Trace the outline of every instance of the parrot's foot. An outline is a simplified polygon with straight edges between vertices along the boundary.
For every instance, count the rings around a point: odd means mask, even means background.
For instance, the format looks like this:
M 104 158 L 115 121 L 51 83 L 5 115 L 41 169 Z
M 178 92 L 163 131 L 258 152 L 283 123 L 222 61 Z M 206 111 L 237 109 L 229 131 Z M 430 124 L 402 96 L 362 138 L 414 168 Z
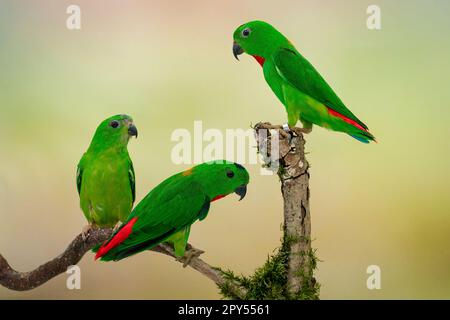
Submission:
M 183 257 L 176 258 L 176 260 L 183 263 L 183 268 L 187 267 L 190 263 L 193 258 L 197 258 L 198 257 L 205 252 L 202 250 L 191 247 L 185 252 L 185 253 Z
M 281 126 L 282 125 L 273 125 L 269 123 L 266 122 L 266 123 L 261 124 L 261 128 L 269 130 L 279 130 L 279 133 L 283 138 L 288 139 L 290 138 L 289 131 L 290 130 L 286 130 L 285 125 Z M 287 128 L 289 128 L 288 126 Z
M 280 136 L 281 136 L 289 141 L 291 141 L 294 135 L 296 136 L 300 136 L 302 134 L 307 134 L 311 132 L 312 132 L 312 125 L 311 127 L 309 126 L 301 128 L 299 127 L 291 126 L 286 123 L 282 125 L 273 125 L 267 122 L 266 123 L 262 123 L 258 125 L 260 129 L 261 128 L 265 129 L 270 130 L 274 129 L 279 131 Z
M 312 126 L 311 128 L 307 128 L 293 127 L 289 126 L 290 131 L 294 132 L 296 135 L 307 134 L 311 133 L 312 131 Z
M 82 234 L 81 232 L 82 238 L 83 242 L 84 241 L 86 240 L 88 236 L 90 231 L 96 228 L 93 224 L 89 224 L 85 226 L 82 229 Z
M 113 229 L 113 233 L 114 233 L 121 227 L 122 223 L 120 220 L 119 222 L 117 222 Z

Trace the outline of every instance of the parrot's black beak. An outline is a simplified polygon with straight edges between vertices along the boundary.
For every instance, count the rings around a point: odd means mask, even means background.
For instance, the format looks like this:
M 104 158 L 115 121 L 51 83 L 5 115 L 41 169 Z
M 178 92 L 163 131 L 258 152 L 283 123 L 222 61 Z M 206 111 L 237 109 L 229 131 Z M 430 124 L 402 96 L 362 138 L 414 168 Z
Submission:
M 129 136 L 135 136 L 137 139 L 138 135 L 138 131 L 136 127 L 137 126 L 135 126 L 132 124 L 131 124 L 128 129 L 128 132 Z
M 242 185 L 237 188 L 236 188 L 234 192 L 238 195 L 240 196 L 240 197 L 239 201 L 243 199 L 245 196 L 247 192 L 247 185 Z
M 234 42 L 233 45 L 233 54 L 236 59 L 239 60 L 238 55 L 240 55 L 244 53 L 244 51 L 237 42 Z

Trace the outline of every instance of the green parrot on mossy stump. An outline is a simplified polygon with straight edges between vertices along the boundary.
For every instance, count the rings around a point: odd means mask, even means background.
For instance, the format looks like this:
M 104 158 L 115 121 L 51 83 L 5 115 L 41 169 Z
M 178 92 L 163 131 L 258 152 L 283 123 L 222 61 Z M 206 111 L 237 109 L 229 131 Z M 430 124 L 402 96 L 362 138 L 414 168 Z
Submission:
M 239 195 L 241 200 L 246 194 L 249 175 L 246 169 L 239 164 L 227 162 L 223 160 L 200 164 L 190 169 L 174 175 L 165 180 L 157 186 L 137 205 L 123 225 L 113 234 L 111 238 L 96 249 L 97 253 L 95 258 L 105 261 L 117 261 L 138 253 L 152 248 L 163 242 L 168 242 L 174 246 L 175 255 L 179 258 L 183 258 L 186 265 L 191 258 L 200 254 L 197 250 L 186 250 L 191 226 L 196 221 L 205 219 L 210 209 L 211 203 L 224 197 L 234 192 Z
M 368 127 L 349 110 L 317 71 L 296 49 L 288 39 L 271 25 L 262 21 L 252 21 L 237 28 L 234 33 L 233 53 L 236 58 L 244 52 L 254 57 L 262 67 L 265 79 L 272 90 L 285 107 L 288 117 L 288 126 L 283 126 L 287 131 L 291 130 L 298 133 L 308 133 L 312 131 L 313 124 L 336 131 L 343 132 L 364 143 L 368 143 L 375 140 L 374 136 L 368 131 Z M 299 120 L 303 123 L 303 128 L 294 128 Z
M 82 157 L 78 165 L 76 178 L 77 188 L 80 198 L 80 205 L 89 224 L 83 231 L 84 236 L 91 227 L 113 227 L 127 218 L 131 211 L 135 198 L 135 175 L 132 162 L 127 149 L 129 139 L 133 136 L 137 137 L 138 133 L 131 117 L 127 115 L 116 115 L 105 120 L 98 126 L 88 149 Z

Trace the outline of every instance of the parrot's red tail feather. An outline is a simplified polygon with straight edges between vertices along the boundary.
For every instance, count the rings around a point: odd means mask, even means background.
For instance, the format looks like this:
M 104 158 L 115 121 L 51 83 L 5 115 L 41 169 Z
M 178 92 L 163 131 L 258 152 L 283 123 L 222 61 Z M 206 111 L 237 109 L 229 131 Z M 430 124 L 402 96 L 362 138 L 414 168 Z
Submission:
M 363 131 L 368 132 L 368 130 L 355 121 L 343 115 L 332 109 L 328 107 L 327 107 L 329 114 L 333 116 L 337 117 L 341 119 L 347 123 L 354 126 L 359 129 Z
M 131 233 L 134 225 L 138 219 L 138 217 L 134 217 L 125 225 L 124 225 L 110 241 L 104 243 L 98 250 L 96 254 L 95 259 L 96 260 L 102 257 L 106 254 L 112 249 L 116 247 L 124 241 Z

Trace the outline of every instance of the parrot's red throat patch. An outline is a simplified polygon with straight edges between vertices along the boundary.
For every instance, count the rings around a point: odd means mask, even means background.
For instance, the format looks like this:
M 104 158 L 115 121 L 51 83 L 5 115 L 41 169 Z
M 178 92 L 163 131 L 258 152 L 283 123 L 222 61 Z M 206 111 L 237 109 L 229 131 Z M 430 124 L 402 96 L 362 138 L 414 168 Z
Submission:
M 261 57 L 262 56 L 252 55 L 261 66 L 263 67 L 265 62 L 265 58 Z
M 112 249 L 116 247 L 124 241 L 131 233 L 134 225 L 138 219 L 138 217 L 133 217 L 127 224 L 122 227 L 119 231 L 109 242 L 105 242 L 99 249 L 96 254 L 95 259 L 96 260 L 102 257 L 106 254 Z
M 355 121 L 343 115 L 332 109 L 328 107 L 327 106 L 328 112 L 329 114 L 333 116 L 337 117 L 361 130 L 367 132 L 367 130 Z
M 209 202 L 213 202 L 220 199 L 224 198 L 226 195 L 219 195 L 215 197 Z

